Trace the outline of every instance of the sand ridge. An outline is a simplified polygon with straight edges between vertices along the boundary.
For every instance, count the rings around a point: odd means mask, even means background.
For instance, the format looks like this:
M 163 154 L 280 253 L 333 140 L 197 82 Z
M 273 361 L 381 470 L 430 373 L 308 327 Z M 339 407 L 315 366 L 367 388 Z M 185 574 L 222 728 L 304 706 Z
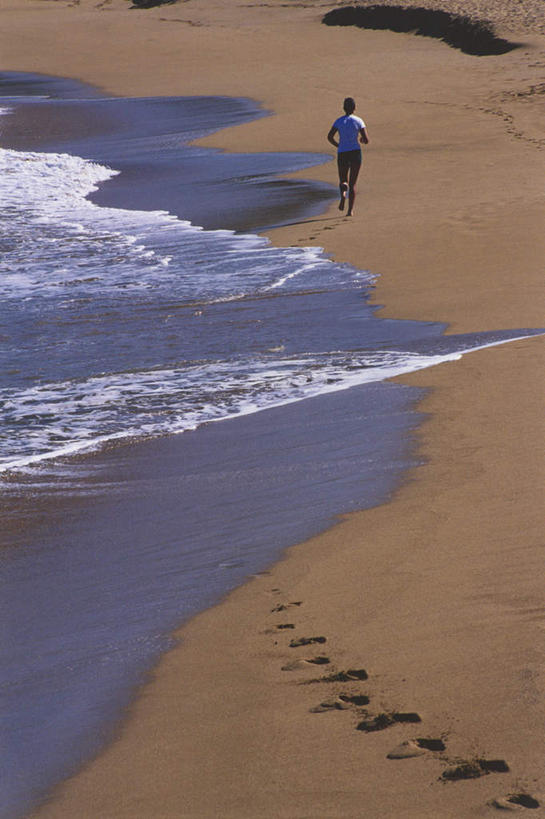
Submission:
M 544 461 L 538 443 L 543 437 L 543 338 L 534 338 L 471 354 L 463 360 L 409 376 L 407 382 L 431 388 L 421 408 L 429 417 L 417 435 L 422 463 L 389 504 L 347 517 L 323 535 L 289 550 L 285 559 L 188 624 L 179 633 L 180 645 L 165 657 L 133 705 L 114 745 L 61 788 L 36 815 L 55 817 L 343 817 L 447 819 L 543 811 L 545 788 L 542 763 L 544 704 L 542 529 Z M 474 13 L 493 22 L 500 34 L 522 40 L 521 48 L 496 57 L 474 57 L 422 36 L 323 26 L 321 18 L 334 4 L 212 0 L 204 6 L 195 0 L 131 12 L 125 0 L 106 3 L 2 0 L 4 68 L 74 76 L 120 94 L 232 94 L 257 98 L 276 115 L 207 138 L 204 143 L 230 150 L 329 150 L 324 138 L 346 92 L 354 95 L 370 134 L 354 220 L 338 214 L 336 203 L 323 216 L 271 232 L 271 239 L 281 245 L 320 245 L 337 258 L 380 274 L 373 299 L 390 316 L 447 322 L 457 332 L 543 324 L 543 74 L 545 55 L 541 2 L 420 2 L 416 5 Z M 336 183 L 333 162 L 303 174 Z

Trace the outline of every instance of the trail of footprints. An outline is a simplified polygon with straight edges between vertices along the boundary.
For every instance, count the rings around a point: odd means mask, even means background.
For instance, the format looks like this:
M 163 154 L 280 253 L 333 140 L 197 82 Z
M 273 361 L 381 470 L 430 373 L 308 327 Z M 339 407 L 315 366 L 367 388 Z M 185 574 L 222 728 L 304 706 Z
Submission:
M 303 680 L 300 684 L 311 685 L 334 683 L 347 683 L 347 692 L 324 699 L 310 708 L 310 712 L 314 714 L 341 711 L 351 711 L 361 717 L 355 726 L 356 730 L 366 733 L 381 731 L 400 724 L 422 724 L 422 717 L 415 711 L 384 711 L 373 713 L 367 709 L 371 698 L 364 692 L 353 693 L 354 685 L 369 680 L 366 669 L 349 669 L 338 671 L 327 671 L 326 667 L 332 663 L 330 657 L 324 653 L 313 656 L 298 656 L 283 665 L 280 669 L 285 672 L 305 670 L 325 673 Z M 473 779 L 495 773 L 508 773 L 510 768 L 504 759 L 449 759 L 447 754 L 446 737 L 432 738 L 425 736 L 417 736 L 400 743 L 387 754 L 387 760 L 402 760 L 435 753 L 447 766 L 440 777 L 440 782 L 449 782 Z M 517 792 L 493 800 L 489 805 L 500 810 L 515 811 L 540 808 L 540 802 L 528 793 Z M 326 645 L 326 636 L 294 637 L 289 642 L 289 647 L 294 649 Z M 293 622 L 281 622 L 266 630 L 267 635 L 294 631 L 296 627 Z M 277 604 L 271 611 L 274 615 L 302 606 L 302 600 Z M 280 589 L 272 589 L 278 594 Z

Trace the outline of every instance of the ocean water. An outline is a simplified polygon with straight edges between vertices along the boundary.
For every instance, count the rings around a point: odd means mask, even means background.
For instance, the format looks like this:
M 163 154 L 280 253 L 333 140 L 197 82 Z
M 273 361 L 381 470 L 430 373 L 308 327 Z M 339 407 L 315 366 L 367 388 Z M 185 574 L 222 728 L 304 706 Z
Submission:
M 279 179 L 276 174 L 322 162 L 327 157 L 298 154 L 227 155 L 187 144 L 199 135 L 267 114 L 253 101 L 221 98 L 115 99 L 70 82 L 5 74 L 0 122 L 1 251 L 0 484 L 6 522 L 1 562 L 3 778 L 0 816 L 18 817 L 103 746 L 138 682 L 170 643 L 171 629 L 277 558 L 283 548 L 331 524 L 337 514 L 385 501 L 413 462 L 410 434 L 419 419 L 413 407 L 421 393 L 386 379 L 455 359 L 474 349 L 527 335 L 533 330 L 447 336 L 441 324 L 377 319 L 367 300 L 374 281 L 372 273 L 333 261 L 318 247 L 275 248 L 255 231 L 270 225 L 314 217 L 335 194 L 335 187 Z
M 428 354 L 374 348 L 350 349 L 356 325 L 372 317 L 371 311 L 332 328 L 324 350 L 321 321 L 304 322 L 295 302 L 303 294 L 306 309 L 325 314 L 331 302 L 324 295 L 339 290 L 364 289 L 372 277 L 349 267 L 332 264 L 319 249 L 275 248 L 259 236 L 222 230 L 206 231 L 166 214 L 99 207 L 84 198 L 114 172 L 74 156 L 4 150 L 1 157 L 9 230 L 3 241 L 4 274 L 0 286 L 3 309 L 2 331 L 10 342 L 3 352 L 2 371 L 8 374 L 2 386 L 3 426 L 0 442 L 0 469 L 9 470 L 63 454 L 84 450 L 115 438 L 175 433 L 194 428 L 207 421 L 223 419 L 428 366 L 435 360 Z M 286 309 L 289 295 L 293 309 Z

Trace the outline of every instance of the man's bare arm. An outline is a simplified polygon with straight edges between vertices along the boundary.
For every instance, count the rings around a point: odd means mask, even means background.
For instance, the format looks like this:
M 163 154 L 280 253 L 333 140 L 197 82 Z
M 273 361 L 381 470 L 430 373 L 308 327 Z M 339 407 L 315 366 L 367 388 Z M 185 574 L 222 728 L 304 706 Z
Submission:
M 364 127 L 360 129 L 360 141 L 364 144 L 368 144 L 369 140 L 367 132 L 365 127 Z
M 334 127 L 332 127 L 329 132 L 327 136 L 328 141 L 336 148 L 340 145 L 339 144 L 335 139 L 335 134 L 337 133 L 337 129 Z

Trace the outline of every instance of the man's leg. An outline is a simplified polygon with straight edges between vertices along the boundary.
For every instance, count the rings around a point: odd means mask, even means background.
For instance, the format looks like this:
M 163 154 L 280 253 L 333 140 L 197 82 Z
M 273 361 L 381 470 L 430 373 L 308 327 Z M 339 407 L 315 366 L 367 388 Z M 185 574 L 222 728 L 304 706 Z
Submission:
M 356 197 L 356 185 L 361 165 L 361 161 L 351 162 L 350 166 L 348 187 L 349 193 L 349 206 L 347 214 L 348 216 L 352 216 Z
M 348 179 L 349 169 L 349 164 L 345 159 L 342 153 L 338 155 L 338 160 L 339 186 L 340 193 L 339 210 L 343 212 L 345 205 L 346 194 L 349 189 Z

